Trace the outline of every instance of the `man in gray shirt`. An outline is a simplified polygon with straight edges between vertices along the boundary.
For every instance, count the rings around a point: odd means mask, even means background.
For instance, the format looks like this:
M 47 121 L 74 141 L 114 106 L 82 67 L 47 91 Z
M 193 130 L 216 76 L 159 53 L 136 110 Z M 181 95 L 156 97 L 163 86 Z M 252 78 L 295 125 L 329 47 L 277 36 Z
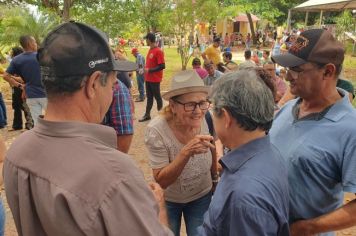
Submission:
M 220 78 L 223 74 L 222 72 L 218 71 L 212 61 L 207 61 L 209 62 L 204 63 L 204 67 L 208 73 L 208 74 L 203 80 L 204 84 L 207 86 L 212 86 L 214 82 Z
M 96 29 L 80 23 L 70 22 L 61 25 L 48 34 L 38 53 L 42 79 L 48 98 L 48 108 L 45 116 L 39 118 L 37 127 L 21 135 L 12 145 L 8 152 L 4 167 L 4 172 L 6 195 L 19 235 L 59 235 L 75 236 L 84 235 L 100 236 L 105 235 L 172 235 L 166 226 L 167 222 L 162 191 L 157 184 L 151 184 L 152 193 L 139 170 L 130 157 L 116 150 L 116 135 L 113 129 L 100 124 L 111 103 L 113 95 L 112 89 L 116 82 L 116 71 L 132 71 L 136 69 L 136 64 L 125 61 L 115 61 L 104 34 Z

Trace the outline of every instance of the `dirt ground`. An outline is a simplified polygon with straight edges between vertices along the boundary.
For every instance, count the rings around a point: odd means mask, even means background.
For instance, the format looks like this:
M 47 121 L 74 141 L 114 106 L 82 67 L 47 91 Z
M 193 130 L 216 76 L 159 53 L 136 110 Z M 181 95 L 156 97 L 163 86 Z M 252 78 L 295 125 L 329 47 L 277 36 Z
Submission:
M 148 122 L 142 123 L 138 122 L 138 119 L 143 115 L 145 107 L 145 101 L 140 103 L 135 103 L 135 117 L 134 128 L 135 132 L 132 144 L 129 153 L 136 162 L 138 166 L 142 171 L 147 181 L 152 180 L 152 176 L 151 171 L 148 164 L 148 160 L 147 151 L 144 145 L 144 136 L 145 128 Z M 18 236 L 10 210 L 6 203 L 6 217 L 5 236 Z M 22 133 L 21 131 L 5 131 L 4 134 L 6 138 L 6 145 L 9 146 L 13 141 L 16 137 Z M 11 105 L 10 101 L 7 101 L 8 113 L 8 128 L 11 128 L 13 112 L 11 109 Z M 338 236 L 345 235 L 349 235 L 356 236 L 356 227 L 350 229 L 342 231 L 337 234 Z M 345 197 L 345 201 L 353 200 L 354 196 L 350 194 Z M 155 104 L 152 110 L 152 117 L 157 115 Z M 1 195 L 5 202 L 6 202 L 4 190 L 3 189 Z M 184 229 L 182 229 L 182 235 L 186 235 Z M 167 89 L 166 87 L 161 90 Z

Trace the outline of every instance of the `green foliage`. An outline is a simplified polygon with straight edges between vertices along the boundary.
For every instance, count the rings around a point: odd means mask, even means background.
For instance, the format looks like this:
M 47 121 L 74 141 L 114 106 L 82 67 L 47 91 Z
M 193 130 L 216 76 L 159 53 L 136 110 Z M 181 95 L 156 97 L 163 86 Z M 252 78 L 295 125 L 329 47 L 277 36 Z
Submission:
M 95 26 L 100 29 L 107 33 L 112 37 L 123 35 L 128 36 L 137 33 L 137 30 L 142 30 L 140 18 L 138 16 L 138 10 L 140 6 L 139 1 L 123 1 L 101 0 L 102 1 L 97 1 L 89 6 L 84 5 L 80 4 L 73 6 L 72 11 L 73 18 L 79 21 Z
M 137 2 L 139 2 L 139 4 L 138 11 L 140 15 L 137 17 L 142 20 L 141 22 L 146 30 L 148 33 L 148 31 L 152 31 L 154 32 L 161 29 L 159 28 L 161 27 L 160 23 L 165 23 L 161 20 L 159 20 L 162 14 L 163 13 L 168 10 L 172 8 L 172 2 L 168 0 L 142 0 Z
M 170 11 L 166 16 L 168 21 L 172 22 L 174 23 L 167 26 L 174 30 L 172 32 L 178 39 L 178 50 L 181 60 L 182 69 L 186 69 L 188 63 L 191 56 L 190 53 L 190 47 L 188 38 L 189 34 L 194 34 L 194 28 L 197 23 L 202 22 L 214 22 L 216 19 L 219 11 L 219 7 L 215 0 L 210 0 L 178 0 Z
M 196 0 L 194 5 L 193 3 L 192 6 L 193 8 L 194 6 L 196 16 L 195 16 L 198 21 L 203 21 L 211 23 L 215 22 L 219 13 L 221 10 L 221 9 L 217 3 L 216 0 Z
M 226 8 L 238 6 L 238 12 L 249 12 L 253 14 L 257 15 L 264 19 L 268 20 L 268 21 L 277 25 L 282 25 L 287 19 L 288 10 L 297 5 L 305 1 L 303 0 L 272 0 L 268 1 L 262 0 L 224 0 L 220 1 L 222 8 Z
M 35 38 L 38 43 L 40 43 L 47 33 L 55 26 L 59 23 L 59 18 L 52 14 L 40 14 L 36 15 L 32 13 L 30 13 L 28 9 L 17 7 L 9 9 L 2 10 L 2 17 L 0 27 L 2 30 L 2 34 L 0 35 L 0 39 L 1 45 L 10 46 L 18 45 L 18 41 L 20 36 L 25 34 L 31 35 Z
M 338 17 L 335 18 L 336 23 L 338 26 L 336 29 L 336 34 L 343 37 L 344 32 L 354 32 L 355 30 L 355 19 L 353 18 L 350 10 L 344 10 L 342 14 Z

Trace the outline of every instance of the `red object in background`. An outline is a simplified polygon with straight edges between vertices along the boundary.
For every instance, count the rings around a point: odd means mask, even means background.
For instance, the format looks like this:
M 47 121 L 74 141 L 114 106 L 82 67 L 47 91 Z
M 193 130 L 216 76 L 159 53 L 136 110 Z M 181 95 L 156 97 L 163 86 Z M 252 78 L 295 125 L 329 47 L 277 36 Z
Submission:
M 126 44 L 126 41 L 122 38 L 119 39 L 119 43 L 122 47 L 123 46 Z

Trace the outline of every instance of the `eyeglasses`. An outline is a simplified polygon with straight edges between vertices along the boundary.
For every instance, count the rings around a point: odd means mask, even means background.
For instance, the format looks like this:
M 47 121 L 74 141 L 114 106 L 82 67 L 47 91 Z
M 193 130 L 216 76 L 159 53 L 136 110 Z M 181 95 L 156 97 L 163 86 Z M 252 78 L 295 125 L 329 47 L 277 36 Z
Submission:
M 210 106 L 210 101 L 202 101 L 198 103 L 194 102 L 191 102 L 183 103 L 177 100 L 173 100 L 179 104 L 183 105 L 186 112 L 190 112 L 195 110 L 198 105 L 200 109 L 201 110 L 207 110 Z
M 298 79 L 300 75 L 301 74 L 305 72 L 311 71 L 316 69 L 318 68 L 313 67 L 315 68 L 303 69 L 305 70 L 301 69 L 293 69 L 293 70 L 290 68 L 286 68 L 286 74 L 288 74 L 294 79 Z

